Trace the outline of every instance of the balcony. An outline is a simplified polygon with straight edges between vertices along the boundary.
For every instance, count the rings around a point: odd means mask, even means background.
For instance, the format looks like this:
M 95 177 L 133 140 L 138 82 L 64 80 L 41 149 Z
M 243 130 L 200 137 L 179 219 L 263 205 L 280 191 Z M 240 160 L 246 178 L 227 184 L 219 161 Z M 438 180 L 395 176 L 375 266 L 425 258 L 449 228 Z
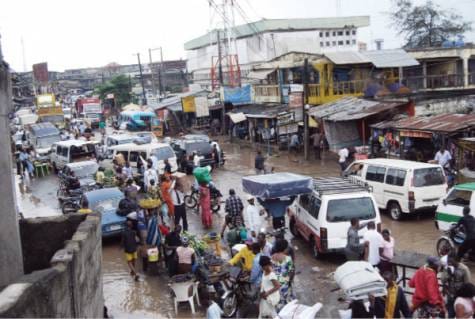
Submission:
M 280 90 L 279 85 L 255 85 L 253 86 L 254 92 L 254 102 L 257 103 L 281 103 L 281 94 Z
M 348 81 L 334 82 L 330 85 L 320 84 L 309 84 L 309 104 L 316 105 L 322 104 L 334 101 L 340 98 L 347 96 L 359 96 L 363 95 L 363 94 L 368 82 L 365 80 L 358 80 L 356 81 Z
M 464 74 L 448 74 L 446 75 L 437 75 L 419 76 L 415 76 L 404 78 L 402 82 L 405 86 L 414 91 L 427 90 L 432 90 L 454 88 L 464 88 Z M 471 85 L 470 79 L 473 74 L 469 74 L 469 82 Z M 475 77 L 472 78 L 475 80 Z

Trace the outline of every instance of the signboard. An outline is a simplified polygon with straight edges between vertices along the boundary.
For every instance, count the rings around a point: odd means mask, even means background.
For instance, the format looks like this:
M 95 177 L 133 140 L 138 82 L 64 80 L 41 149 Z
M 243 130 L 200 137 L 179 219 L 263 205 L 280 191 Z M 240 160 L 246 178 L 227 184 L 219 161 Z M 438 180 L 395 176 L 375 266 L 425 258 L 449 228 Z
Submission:
M 48 69 L 47 64 L 45 61 L 44 63 L 40 63 L 36 64 L 33 65 L 33 73 L 34 81 L 46 84 L 48 81 Z
M 406 137 L 423 138 L 432 138 L 432 133 L 420 131 L 402 130 L 399 132 L 400 137 Z
M 299 132 L 298 131 L 298 124 L 294 123 L 296 124 L 290 124 L 283 126 L 278 127 L 279 135 L 287 135 L 295 133 Z
M 289 107 L 292 108 L 299 108 L 303 107 L 303 93 L 301 92 L 295 92 L 291 91 L 291 92 L 289 95 Z
M 183 112 L 188 113 L 192 113 L 196 111 L 195 102 L 195 97 L 193 96 L 189 96 L 181 99 L 182 104 Z
M 106 95 L 106 99 L 114 99 L 114 94 L 112 93 L 110 93 Z
M 40 107 L 36 109 L 36 111 L 37 115 L 41 116 L 48 115 L 59 115 L 63 114 L 63 112 L 62 107 Z
M 196 117 L 208 117 L 209 115 L 208 98 L 203 96 L 204 97 L 195 97 L 195 103 L 196 113 Z
M 304 89 L 304 86 L 301 84 L 290 84 L 290 93 L 296 93 L 298 92 L 303 93 Z
M 286 113 L 282 113 L 278 114 L 277 119 L 277 126 L 280 126 L 287 125 L 287 124 L 295 122 L 295 119 L 294 112 L 284 112 Z
M 251 94 L 251 85 L 245 85 L 241 87 L 232 88 L 228 87 L 223 87 L 222 92 L 222 94 L 224 102 L 232 103 L 233 105 L 237 105 L 248 104 L 252 103 Z

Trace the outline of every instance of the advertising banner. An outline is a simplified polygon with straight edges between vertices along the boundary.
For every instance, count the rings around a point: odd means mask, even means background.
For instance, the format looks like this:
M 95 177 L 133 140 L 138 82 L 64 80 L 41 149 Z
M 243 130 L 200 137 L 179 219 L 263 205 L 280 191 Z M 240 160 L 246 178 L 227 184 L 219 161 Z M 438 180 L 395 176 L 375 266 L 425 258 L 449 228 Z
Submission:
M 195 102 L 195 97 L 193 96 L 189 96 L 181 99 L 182 103 L 183 112 L 188 113 L 192 113 L 196 111 Z
M 204 97 L 195 97 L 195 103 L 196 113 L 196 117 L 208 117 L 209 115 L 208 98 L 203 96 Z
M 224 87 L 222 91 L 224 100 L 224 102 L 232 103 L 233 105 L 237 105 L 248 104 L 252 103 L 251 94 L 251 85 L 245 85 L 241 87 L 232 88 L 228 87 Z

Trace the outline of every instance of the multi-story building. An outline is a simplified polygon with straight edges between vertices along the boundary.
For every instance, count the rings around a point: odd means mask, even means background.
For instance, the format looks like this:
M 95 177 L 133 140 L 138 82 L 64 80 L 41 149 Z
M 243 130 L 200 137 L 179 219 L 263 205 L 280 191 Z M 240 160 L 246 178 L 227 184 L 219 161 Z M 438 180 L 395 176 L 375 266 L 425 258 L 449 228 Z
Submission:
M 242 80 L 246 83 L 246 76 L 254 65 L 267 61 L 292 51 L 319 54 L 327 52 L 358 50 L 358 28 L 369 26 L 369 16 L 353 16 L 351 17 L 321 18 L 299 19 L 267 19 L 247 24 L 237 26 L 231 31 L 235 36 L 236 40 L 230 49 L 236 53 Z M 216 59 L 219 53 L 217 43 L 220 43 L 222 52 L 224 34 L 223 30 L 213 30 L 213 31 L 185 43 L 184 47 L 187 54 L 187 68 L 193 82 L 206 87 L 211 86 L 211 75 L 214 71 Z M 224 67 L 224 74 L 231 71 Z

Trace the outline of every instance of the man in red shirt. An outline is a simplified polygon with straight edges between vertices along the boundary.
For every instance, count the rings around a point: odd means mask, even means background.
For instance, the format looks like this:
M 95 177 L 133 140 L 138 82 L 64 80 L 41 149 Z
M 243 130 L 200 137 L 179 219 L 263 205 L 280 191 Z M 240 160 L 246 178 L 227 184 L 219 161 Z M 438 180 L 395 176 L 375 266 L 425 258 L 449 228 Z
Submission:
M 432 308 L 437 308 L 445 313 L 446 311 L 444 302 L 439 287 L 437 276 L 437 272 L 440 266 L 440 262 L 438 258 L 434 257 L 429 257 L 427 260 L 427 264 L 418 269 L 409 282 L 409 286 L 415 289 L 412 301 L 412 311 L 414 311 L 425 304 Z

